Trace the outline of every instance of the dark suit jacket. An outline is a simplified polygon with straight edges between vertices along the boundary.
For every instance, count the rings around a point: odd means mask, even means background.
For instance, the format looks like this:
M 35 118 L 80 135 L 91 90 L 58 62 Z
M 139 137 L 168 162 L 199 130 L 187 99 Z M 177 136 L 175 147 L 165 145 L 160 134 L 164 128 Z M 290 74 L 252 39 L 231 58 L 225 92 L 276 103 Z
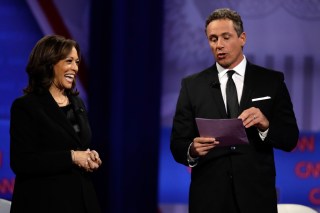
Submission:
M 89 212 L 96 213 L 100 211 L 95 192 L 88 173 L 85 172 L 72 163 L 70 150 L 86 150 L 89 146 L 91 133 L 85 108 L 80 98 L 75 96 L 69 96 L 70 101 L 74 107 L 76 117 L 80 126 L 81 134 L 77 134 L 64 113 L 58 106 L 49 92 L 40 95 L 30 94 L 17 99 L 13 103 L 11 109 L 10 134 L 11 138 L 10 149 L 10 165 L 16 176 L 11 209 L 11 213 L 29 212 L 38 213 Z
M 258 131 L 254 126 L 245 130 L 247 134 L 250 144 L 231 147 L 217 147 L 213 149 L 205 156 L 199 159 L 198 165 L 192 169 L 189 202 L 190 213 L 227 212 L 232 198 L 232 190 L 234 190 L 237 203 L 243 213 L 275 213 L 277 200 L 275 186 L 275 169 L 273 147 L 287 151 L 292 150 L 296 145 L 299 133 L 290 97 L 284 82 L 284 77 L 282 73 L 266 69 L 247 62 L 242 97 L 240 103 L 240 111 L 253 107 L 258 107 L 270 122 L 269 133 L 263 142 L 259 136 Z M 228 118 L 226 112 L 219 84 L 214 82 L 219 82 L 217 67 L 213 66 L 201 72 L 188 77 L 182 80 L 182 85 L 176 108 L 176 112 L 173 123 L 170 148 L 175 160 L 181 164 L 188 165 L 187 158 L 187 150 L 194 138 L 199 136 L 195 121 L 196 117 L 216 119 Z M 252 99 L 270 95 L 271 99 L 253 102 Z

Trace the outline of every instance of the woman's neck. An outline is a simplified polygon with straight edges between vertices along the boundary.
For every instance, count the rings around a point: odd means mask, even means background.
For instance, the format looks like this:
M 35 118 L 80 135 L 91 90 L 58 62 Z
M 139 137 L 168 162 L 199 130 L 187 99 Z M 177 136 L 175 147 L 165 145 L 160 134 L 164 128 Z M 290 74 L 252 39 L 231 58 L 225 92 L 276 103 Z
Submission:
M 58 88 L 54 85 L 52 85 L 49 89 L 49 91 L 56 102 L 59 106 L 64 106 L 68 105 L 69 101 L 67 95 L 66 97 L 65 91 Z

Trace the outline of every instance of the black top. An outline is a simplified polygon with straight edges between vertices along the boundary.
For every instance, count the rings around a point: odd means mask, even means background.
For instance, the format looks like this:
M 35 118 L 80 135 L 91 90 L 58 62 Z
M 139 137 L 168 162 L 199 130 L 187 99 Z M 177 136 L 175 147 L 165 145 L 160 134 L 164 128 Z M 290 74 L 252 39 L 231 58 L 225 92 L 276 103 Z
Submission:
M 76 133 L 79 135 L 80 131 L 80 129 L 79 124 L 75 115 L 74 107 L 73 107 L 72 103 L 69 104 L 65 106 L 59 108 L 64 112 L 65 116 L 66 114 L 67 119 L 72 125 Z

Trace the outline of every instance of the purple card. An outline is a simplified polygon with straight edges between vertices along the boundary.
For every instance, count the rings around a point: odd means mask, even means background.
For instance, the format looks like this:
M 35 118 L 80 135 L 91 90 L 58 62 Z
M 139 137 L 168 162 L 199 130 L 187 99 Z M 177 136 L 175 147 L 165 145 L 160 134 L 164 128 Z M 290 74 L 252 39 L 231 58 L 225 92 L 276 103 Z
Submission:
M 203 137 L 213 137 L 221 143 L 217 146 L 230 146 L 242 144 L 248 144 L 249 142 L 241 119 L 214 119 L 196 118 L 196 121 L 200 136 Z

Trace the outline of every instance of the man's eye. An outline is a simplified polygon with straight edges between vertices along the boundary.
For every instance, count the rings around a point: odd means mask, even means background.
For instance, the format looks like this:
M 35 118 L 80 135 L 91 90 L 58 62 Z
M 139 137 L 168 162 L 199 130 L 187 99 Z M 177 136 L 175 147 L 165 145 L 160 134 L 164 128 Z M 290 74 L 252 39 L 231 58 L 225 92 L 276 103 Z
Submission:
M 217 40 L 217 38 L 213 37 L 211 38 L 210 39 L 211 42 L 216 42 Z

